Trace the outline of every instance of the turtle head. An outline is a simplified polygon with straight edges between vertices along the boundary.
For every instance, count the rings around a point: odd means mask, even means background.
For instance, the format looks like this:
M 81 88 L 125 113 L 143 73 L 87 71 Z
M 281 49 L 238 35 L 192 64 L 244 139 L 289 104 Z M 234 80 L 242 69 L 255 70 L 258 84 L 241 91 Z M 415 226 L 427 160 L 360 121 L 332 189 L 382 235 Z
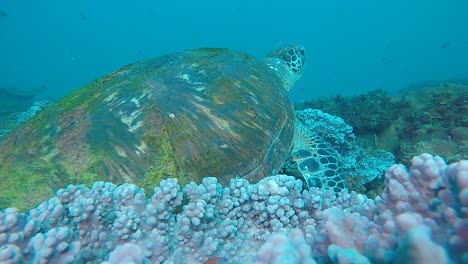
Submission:
M 301 45 L 290 45 L 286 46 L 283 46 L 279 48 L 267 55 L 265 59 L 265 63 L 280 77 L 283 82 L 284 87 L 286 91 L 289 91 L 300 77 L 302 73 L 305 60 L 305 48 Z

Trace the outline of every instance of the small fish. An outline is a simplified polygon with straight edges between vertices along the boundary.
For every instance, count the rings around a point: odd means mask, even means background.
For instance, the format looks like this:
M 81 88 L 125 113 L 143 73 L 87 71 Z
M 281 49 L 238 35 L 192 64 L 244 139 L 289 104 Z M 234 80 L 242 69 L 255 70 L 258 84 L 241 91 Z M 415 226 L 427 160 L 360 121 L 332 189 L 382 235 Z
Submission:
M 452 44 L 450 42 L 446 42 L 442 44 L 441 47 L 442 48 L 447 48 Z
M 226 259 L 225 258 L 217 257 L 213 257 L 209 258 L 201 264 L 222 264 L 226 262 Z
M 384 47 L 385 49 L 389 49 L 392 48 L 393 44 L 392 46 L 392 43 L 389 41 L 385 43 Z
M 237 7 L 236 9 L 235 7 L 235 12 L 240 13 L 244 13 L 245 11 L 245 7 Z
M 87 18 L 86 13 L 84 11 L 80 11 L 80 19 L 81 21 L 85 21 Z
M 0 9 L 0 18 L 7 18 L 8 17 L 8 13 L 5 11 Z
M 380 62 L 383 64 L 389 64 L 393 61 L 391 59 L 384 56 L 382 57 L 380 57 Z

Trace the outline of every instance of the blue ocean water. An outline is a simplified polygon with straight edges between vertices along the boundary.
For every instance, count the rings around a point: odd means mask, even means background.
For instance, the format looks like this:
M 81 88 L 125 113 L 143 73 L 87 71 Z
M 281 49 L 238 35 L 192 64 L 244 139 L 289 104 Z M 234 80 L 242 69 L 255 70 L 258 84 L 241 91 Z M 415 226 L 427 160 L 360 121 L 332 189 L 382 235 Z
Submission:
M 414 0 L 377 1 L 363 0 L 298 1 L 290 2 L 273 0 L 205 1 L 150 1 L 146 0 L 133 2 L 116 0 L 93 1 L 89 0 L 73 1 L 48 0 L 44 1 L 2 0 L 0 6 L 0 86 L 12 86 L 25 90 L 45 86 L 49 89 L 42 96 L 56 99 L 121 66 L 135 61 L 181 50 L 202 47 L 225 47 L 246 52 L 258 57 L 262 57 L 280 43 L 302 43 L 307 49 L 307 63 L 303 77 L 291 94 L 291 98 L 295 101 L 321 96 L 346 95 L 361 93 L 377 88 L 393 91 L 405 88 L 412 83 L 434 80 L 468 79 L 468 2 L 461 0 Z
M 468 163 L 467 159 L 468 125 L 468 85 L 445 80 L 468 80 L 468 2 L 460 0 L 331 1 L 166 1 L 37 1 L 3 0 L 0 4 L 0 141 L 0 190 L 0 263 L 27 263 L 34 261 L 65 263 L 127 263 L 254 263 L 338 263 L 349 257 L 349 263 L 468 263 Z M 30 91 L 42 91 L 39 97 L 55 100 L 126 64 L 169 53 L 200 47 L 224 47 L 249 53 L 260 58 L 281 44 L 300 43 L 306 47 L 307 61 L 303 77 L 289 95 L 294 102 L 328 96 L 361 94 L 379 88 L 392 93 L 417 83 L 444 82 L 424 89 L 407 91 L 391 98 L 381 90 L 362 96 L 311 101 L 295 112 L 280 89 L 267 93 L 264 84 L 250 102 L 273 102 L 266 104 L 250 104 L 247 112 L 244 97 L 222 92 L 203 98 L 192 92 L 206 90 L 186 73 L 166 71 L 166 76 L 181 76 L 189 90 L 185 97 L 177 90 L 171 90 L 171 80 L 149 82 L 156 88 L 150 93 L 141 93 L 142 78 L 133 75 L 149 69 L 148 64 L 136 64 L 103 80 L 70 100 L 51 104 L 46 100 L 33 102 Z M 252 180 L 245 175 L 259 173 L 287 174 Z M 215 78 L 215 92 L 225 87 L 225 79 Z M 207 177 L 185 185 L 189 175 Z M 229 178 L 224 171 L 215 176 L 214 168 L 228 168 Z M 27 93 L 9 92 L 13 86 Z M 203 73 L 212 66 L 191 71 Z M 186 60 L 172 60 L 184 65 Z M 40 115 L 28 120 L 46 107 Z

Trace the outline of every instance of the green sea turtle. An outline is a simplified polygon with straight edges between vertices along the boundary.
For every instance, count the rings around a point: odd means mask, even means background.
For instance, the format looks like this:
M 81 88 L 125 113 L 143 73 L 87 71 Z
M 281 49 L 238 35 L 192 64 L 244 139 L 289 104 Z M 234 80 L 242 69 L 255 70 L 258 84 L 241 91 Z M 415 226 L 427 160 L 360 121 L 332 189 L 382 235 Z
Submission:
M 225 185 L 232 177 L 241 177 L 254 181 L 277 172 L 292 148 L 295 122 L 294 110 L 287 93 L 301 76 L 305 57 L 303 46 L 283 46 L 268 55 L 263 62 L 246 54 L 226 49 L 213 48 L 189 50 L 128 65 L 85 86 L 53 104 L 6 137 L 0 144 L 0 208 L 12 206 L 22 209 L 30 208 L 51 196 L 56 189 L 64 187 L 68 184 L 90 184 L 95 181 L 103 180 L 115 183 L 132 182 L 150 191 L 164 178 L 177 177 L 182 185 L 191 181 L 199 182 L 205 176 L 215 176 Z

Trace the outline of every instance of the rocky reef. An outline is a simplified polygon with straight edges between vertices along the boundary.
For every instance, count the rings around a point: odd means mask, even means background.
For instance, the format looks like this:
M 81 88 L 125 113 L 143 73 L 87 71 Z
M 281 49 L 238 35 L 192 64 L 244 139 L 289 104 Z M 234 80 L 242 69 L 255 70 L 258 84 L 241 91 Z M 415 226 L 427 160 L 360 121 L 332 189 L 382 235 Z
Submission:
M 443 156 L 450 162 L 468 158 L 468 85 L 463 82 L 429 82 L 419 85 L 415 85 L 395 94 L 390 94 L 381 90 L 372 91 L 367 94 L 355 96 L 339 96 L 332 98 L 323 98 L 304 102 L 296 105 L 296 109 L 304 109 L 312 106 L 330 114 L 341 117 L 352 126 L 360 145 L 367 149 L 374 150 L 382 149 L 393 153 L 398 161 L 407 164 L 411 157 L 423 152 L 428 152 Z
M 9 133 L 21 124 L 25 122 L 40 111 L 51 104 L 51 102 L 47 100 L 37 100 L 36 95 L 46 89 L 45 87 L 36 88 L 32 91 L 26 92 L 13 87 L 0 87 L 0 140 Z

